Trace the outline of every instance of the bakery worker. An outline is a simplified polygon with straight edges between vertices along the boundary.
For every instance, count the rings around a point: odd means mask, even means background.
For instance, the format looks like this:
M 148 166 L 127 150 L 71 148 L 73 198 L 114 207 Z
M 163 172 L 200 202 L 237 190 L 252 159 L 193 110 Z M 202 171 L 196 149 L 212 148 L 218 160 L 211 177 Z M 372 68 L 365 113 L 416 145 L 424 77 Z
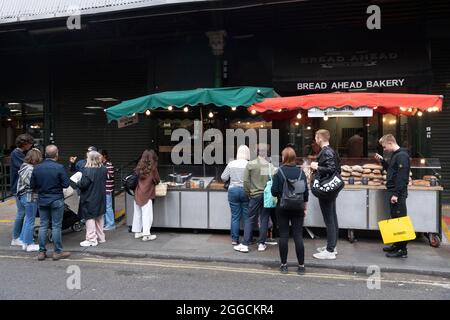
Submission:
M 391 218 L 397 218 L 407 216 L 406 199 L 408 195 L 408 188 L 410 168 L 410 158 L 408 150 L 399 146 L 396 141 L 395 137 L 391 134 L 386 134 L 379 141 L 385 152 L 393 152 L 389 162 L 385 161 L 381 155 L 377 154 L 376 153 L 375 158 L 380 161 L 383 167 L 387 172 L 386 184 L 388 197 L 390 206 L 390 212 Z M 407 258 L 407 241 L 392 244 L 392 245 L 384 248 L 387 257 L 396 257 Z

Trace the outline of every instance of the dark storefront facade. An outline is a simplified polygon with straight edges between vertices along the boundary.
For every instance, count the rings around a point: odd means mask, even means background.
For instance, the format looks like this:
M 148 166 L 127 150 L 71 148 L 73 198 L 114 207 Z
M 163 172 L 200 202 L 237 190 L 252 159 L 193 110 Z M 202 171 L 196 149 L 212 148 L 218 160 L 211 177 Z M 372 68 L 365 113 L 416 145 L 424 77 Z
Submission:
M 358 129 L 364 129 L 364 156 L 368 157 L 378 150 L 377 138 L 386 133 L 394 133 L 402 144 L 410 148 L 414 157 L 440 158 L 444 186 L 450 185 L 450 149 L 447 145 L 450 132 L 450 100 L 446 98 L 450 88 L 450 34 L 446 33 L 450 12 L 443 1 L 430 2 L 425 9 L 420 1 L 407 4 L 394 2 L 382 6 L 382 30 L 367 30 L 366 25 L 368 3 L 347 3 L 348 10 L 338 10 L 340 6 L 328 1 L 311 1 L 231 9 L 232 1 L 228 1 L 226 10 L 209 10 L 226 7 L 225 1 L 216 1 L 214 6 L 208 1 L 174 6 L 81 17 L 85 27 L 80 31 L 53 32 L 64 22 L 57 20 L 0 25 L 0 62 L 2 73 L 0 84 L 0 106 L 9 112 L 0 115 L 0 151 L 7 154 L 17 134 L 27 131 L 38 137 L 40 144 L 55 143 L 60 147 L 62 161 L 72 155 L 82 156 L 87 146 L 95 145 L 108 150 L 118 168 L 137 158 L 146 147 L 158 148 L 163 164 L 170 164 L 167 131 L 176 127 L 189 126 L 198 116 L 194 111 L 182 112 L 156 111 L 149 116 L 139 115 L 139 123 L 119 129 L 116 121 L 108 125 L 103 109 L 118 103 L 106 97 L 121 101 L 155 92 L 218 86 L 259 86 L 272 87 L 282 96 L 344 91 L 444 94 L 444 110 L 439 113 L 425 113 L 421 118 L 377 114 L 371 118 L 364 118 L 299 121 L 295 117 L 270 121 L 241 109 L 232 114 L 216 112 L 209 125 L 221 128 L 282 128 L 280 146 L 292 142 L 305 156 L 311 143 L 313 128 L 326 127 L 334 134 L 332 143 L 345 156 L 347 139 Z M 226 31 L 223 55 L 215 55 L 206 32 L 220 30 Z M 190 13 L 170 14 L 182 9 L 189 9 Z M 444 201 L 450 201 L 450 194 L 444 191 Z

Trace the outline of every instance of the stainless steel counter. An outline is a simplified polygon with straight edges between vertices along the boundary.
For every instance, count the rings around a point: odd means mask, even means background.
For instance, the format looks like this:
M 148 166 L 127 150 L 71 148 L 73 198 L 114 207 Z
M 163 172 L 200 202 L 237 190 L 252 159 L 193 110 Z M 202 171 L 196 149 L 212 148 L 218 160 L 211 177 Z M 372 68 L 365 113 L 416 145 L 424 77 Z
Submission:
M 179 189 L 169 190 L 166 197 L 156 198 L 154 205 L 154 227 L 205 229 L 230 230 L 231 213 L 228 201 L 228 193 L 224 190 L 198 189 Z M 378 221 L 389 218 L 389 208 L 385 188 L 346 188 L 340 194 L 337 200 L 337 212 L 340 229 L 371 230 L 378 230 Z M 417 232 L 440 233 L 440 190 L 410 190 L 407 201 L 408 213 Z M 325 227 L 318 200 L 314 195 L 310 194 L 307 215 L 305 219 L 305 227 Z M 127 223 L 130 227 L 132 223 L 133 205 L 133 197 L 126 194 Z

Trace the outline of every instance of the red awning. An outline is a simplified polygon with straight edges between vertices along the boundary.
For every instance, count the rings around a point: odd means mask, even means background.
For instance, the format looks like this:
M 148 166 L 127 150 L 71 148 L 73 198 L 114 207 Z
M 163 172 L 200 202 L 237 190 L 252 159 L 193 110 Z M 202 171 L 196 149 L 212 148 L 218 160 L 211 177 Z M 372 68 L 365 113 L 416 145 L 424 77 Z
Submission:
M 259 112 L 285 110 L 292 110 L 318 108 L 322 109 L 331 108 L 353 107 L 351 108 L 368 107 L 373 108 L 382 113 L 397 113 L 411 114 L 418 110 L 424 111 L 429 109 L 433 111 L 442 111 L 443 96 L 437 95 L 413 94 L 377 93 L 352 93 L 339 92 L 335 93 L 315 94 L 300 96 L 272 98 L 267 98 L 263 101 L 252 105 L 249 110 L 255 110 Z

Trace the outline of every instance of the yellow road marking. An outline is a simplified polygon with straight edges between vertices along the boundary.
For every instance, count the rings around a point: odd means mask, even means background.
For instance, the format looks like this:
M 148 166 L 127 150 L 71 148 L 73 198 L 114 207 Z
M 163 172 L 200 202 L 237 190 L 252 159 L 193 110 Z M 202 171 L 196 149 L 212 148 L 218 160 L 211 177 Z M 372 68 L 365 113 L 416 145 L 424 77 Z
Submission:
M 122 209 L 122 210 L 115 212 L 115 219 L 116 219 L 124 215 L 125 215 L 125 209 Z
M 447 225 L 445 220 L 443 218 L 442 220 L 442 226 L 443 230 L 442 230 L 444 235 L 446 236 L 448 241 L 450 241 L 450 231 Z
M 191 264 L 182 264 L 154 262 L 146 262 L 138 261 L 105 259 L 89 258 L 83 259 L 64 259 L 70 262 L 79 262 L 100 264 L 141 266 L 150 267 L 154 267 L 176 269 L 189 269 L 198 270 L 217 271 L 237 273 L 254 274 L 262 275 L 266 276 L 270 275 L 274 276 L 283 277 L 289 276 L 291 277 L 314 278 L 337 280 L 344 280 L 363 281 L 367 282 L 368 278 L 357 276 L 317 273 L 307 273 L 301 276 L 294 274 L 287 274 L 283 275 L 278 272 L 267 270 L 256 269 L 218 266 L 207 266 Z M 440 282 L 425 280 L 391 280 L 380 278 L 380 282 L 389 283 L 396 283 L 416 285 L 423 285 L 443 287 L 443 288 L 450 289 L 450 282 Z M 36 258 L 16 256 L 0 256 L 0 258 L 5 258 L 29 260 L 33 260 Z

